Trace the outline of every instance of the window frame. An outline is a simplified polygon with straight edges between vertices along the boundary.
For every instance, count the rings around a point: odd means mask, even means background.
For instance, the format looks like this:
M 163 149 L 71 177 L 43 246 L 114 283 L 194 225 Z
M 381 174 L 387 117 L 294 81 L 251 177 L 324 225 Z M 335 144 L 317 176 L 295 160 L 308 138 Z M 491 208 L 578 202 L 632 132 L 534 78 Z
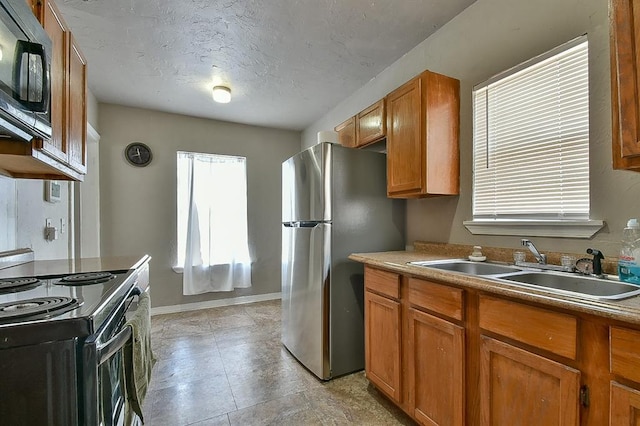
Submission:
M 559 214 L 546 217 L 542 214 L 522 217 L 510 217 L 505 214 L 494 217 L 480 217 L 474 216 L 472 220 L 463 221 L 463 225 L 473 234 L 492 235 L 536 236 L 572 238 L 590 238 L 604 226 L 604 221 L 591 219 L 591 191 L 589 187 L 589 206 L 588 217 L 577 217 L 570 215 L 563 217 Z M 497 82 L 544 61 L 560 53 L 568 50 L 588 40 L 587 35 L 585 34 L 507 70 L 496 75 L 473 87 L 474 92 Z M 475 209 L 476 196 L 475 179 L 476 144 L 475 133 L 472 142 L 473 159 L 472 164 L 472 216 Z M 472 119 L 474 130 L 476 126 L 475 105 L 473 105 Z M 476 98 L 472 94 L 472 99 Z
M 248 216 L 249 212 L 248 201 L 248 188 L 249 184 L 248 179 L 248 157 L 239 155 L 219 154 L 207 152 L 178 150 L 176 153 L 176 187 L 175 192 L 177 198 L 179 186 L 178 178 L 178 164 L 180 155 L 183 155 L 197 157 L 210 157 L 215 160 L 230 159 L 234 159 L 238 161 L 242 161 L 244 168 L 244 181 L 245 185 L 244 189 L 246 196 L 246 204 L 247 226 L 248 229 Z M 180 262 L 180 253 L 179 253 L 181 246 L 179 233 L 180 229 L 179 212 L 180 207 L 178 204 L 179 200 L 176 198 L 176 225 L 175 229 L 176 241 L 176 250 L 172 268 L 174 272 L 181 274 L 184 270 L 183 266 Z M 229 263 L 216 263 L 209 266 L 227 265 Z M 248 246 L 247 248 L 250 253 L 250 249 Z M 250 244 L 248 240 L 246 244 Z

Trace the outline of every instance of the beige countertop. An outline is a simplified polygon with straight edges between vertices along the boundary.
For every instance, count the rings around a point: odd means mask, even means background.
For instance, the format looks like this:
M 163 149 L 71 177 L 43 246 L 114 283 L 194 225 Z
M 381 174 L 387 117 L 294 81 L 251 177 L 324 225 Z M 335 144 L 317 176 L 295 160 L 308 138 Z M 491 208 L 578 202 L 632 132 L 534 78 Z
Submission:
M 128 256 L 87 258 L 72 260 L 60 259 L 62 260 L 37 260 L 6 268 L 0 270 L 0 279 L 23 277 L 39 277 L 51 275 L 65 275 L 77 273 L 108 271 L 128 270 L 137 268 L 150 260 L 149 256 L 145 254 L 140 256 Z
M 640 325 L 640 296 L 618 301 L 612 301 L 592 300 L 583 298 L 560 295 L 545 291 L 526 288 L 499 282 L 477 276 L 473 276 L 410 265 L 407 262 L 465 257 L 448 250 L 439 250 L 437 255 L 433 252 L 413 251 L 382 252 L 374 253 L 355 253 L 348 257 L 355 261 L 403 274 L 437 281 L 492 294 L 500 295 L 598 316 L 634 324 Z

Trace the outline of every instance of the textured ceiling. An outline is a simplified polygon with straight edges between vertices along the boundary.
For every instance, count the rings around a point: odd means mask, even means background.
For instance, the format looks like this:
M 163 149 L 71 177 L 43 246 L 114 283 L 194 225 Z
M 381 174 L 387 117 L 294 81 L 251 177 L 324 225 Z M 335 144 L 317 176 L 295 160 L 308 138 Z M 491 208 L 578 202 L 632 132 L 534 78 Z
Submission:
M 222 120 L 287 129 L 302 130 L 358 89 L 464 9 L 475 0 L 261 0 L 57 0 L 59 7 L 89 63 L 89 87 L 99 101 Z M 232 103 L 223 105 L 212 102 L 211 89 L 216 84 L 227 84 L 232 90 Z

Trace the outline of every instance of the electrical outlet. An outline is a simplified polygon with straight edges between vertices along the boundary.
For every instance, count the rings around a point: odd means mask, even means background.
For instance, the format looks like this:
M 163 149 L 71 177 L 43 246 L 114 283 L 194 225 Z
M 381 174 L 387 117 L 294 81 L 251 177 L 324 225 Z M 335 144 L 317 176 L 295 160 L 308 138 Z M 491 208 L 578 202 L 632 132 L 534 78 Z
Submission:
M 47 218 L 46 220 L 45 227 L 49 228 L 53 226 L 52 224 L 52 220 L 51 218 Z

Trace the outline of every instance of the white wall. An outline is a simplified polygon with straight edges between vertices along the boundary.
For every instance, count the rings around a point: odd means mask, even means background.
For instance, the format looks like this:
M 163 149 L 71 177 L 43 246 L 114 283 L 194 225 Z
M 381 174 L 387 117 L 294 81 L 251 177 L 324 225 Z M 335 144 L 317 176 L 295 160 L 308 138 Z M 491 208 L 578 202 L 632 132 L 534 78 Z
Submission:
M 150 254 L 154 307 L 175 305 L 223 298 L 280 292 L 281 190 L 281 162 L 300 150 L 300 133 L 203 119 L 107 104 L 100 104 L 100 129 L 101 256 Z M 170 269 L 175 260 L 176 246 L 176 150 L 247 156 L 248 180 L 248 211 L 250 250 L 253 262 L 252 288 L 225 293 L 212 293 L 196 296 L 182 296 L 182 276 Z M 124 149 L 131 141 L 143 141 L 153 150 L 153 161 L 148 167 L 140 168 L 129 165 L 122 154 Z
M 0 175 L 0 251 L 4 251 L 11 250 L 16 248 L 17 228 L 17 205 L 15 180 Z
M 587 32 L 589 38 L 590 92 L 590 120 L 591 218 L 605 220 L 608 225 L 591 240 L 548 238 L 533 238 L 541 250 L 568 251 L 582 253 L 591 246 L 601 249 L 607 256 L 617 256 L 621 231 L 629 217 L 640 217 L 640 173 L 612 170 L 611 143 L 609 40 L 607 6 L 607 0 L 479 0 L 454 19 L 312 125 L 303 132 L 303 147 L 314 144 L 317 131 L 332 128 L 349 116 L 353 115 L 425 69 L 453 76 L 461 81 L 461 189 L 460 196 L 408 201 L 407 242 L 419 240 L 508 247 L 518 247 L 520 237 L 502 237 L 474 236 L 463 227 L 462 222 L 471 219 L 472 163 L 472 120 L 471 91 L 473 86 L 500 72 Z
M 45 181 L 39 180 L 16 179 L 17 221 L 17 235 L 16 248 L 31 248 L 34 252 L 36 260 L 65 259 L 69 258 L 69 247 L 71 234 L 69 224 L 69 189 L 72 183 L 64 181 L 58 181 L 61 185 L 61 201 L 57 203 L 44 202 L 45 186 Z M 52 219 L 52 226 L 61 229 L 61 219 L 65 222 L 66 230 L 64 234 L 60 233 L 58 239 L 53 241 L 48 241 L 43 237 L 46 218 Z
M 101 227 L 100 212 L 100 190 L 99 143 L 100 136 L 90 124 L 87 139 L 87 171 L 83 182 L 75 184 L 74 188 L 75 202 L 75 213 L 76 221 L 74 231 L 76 232 L 75 237 L 75 257 L 79 258 L 96 257 L 100 257 L 101 253 L 100 246 L 100 231 Z

